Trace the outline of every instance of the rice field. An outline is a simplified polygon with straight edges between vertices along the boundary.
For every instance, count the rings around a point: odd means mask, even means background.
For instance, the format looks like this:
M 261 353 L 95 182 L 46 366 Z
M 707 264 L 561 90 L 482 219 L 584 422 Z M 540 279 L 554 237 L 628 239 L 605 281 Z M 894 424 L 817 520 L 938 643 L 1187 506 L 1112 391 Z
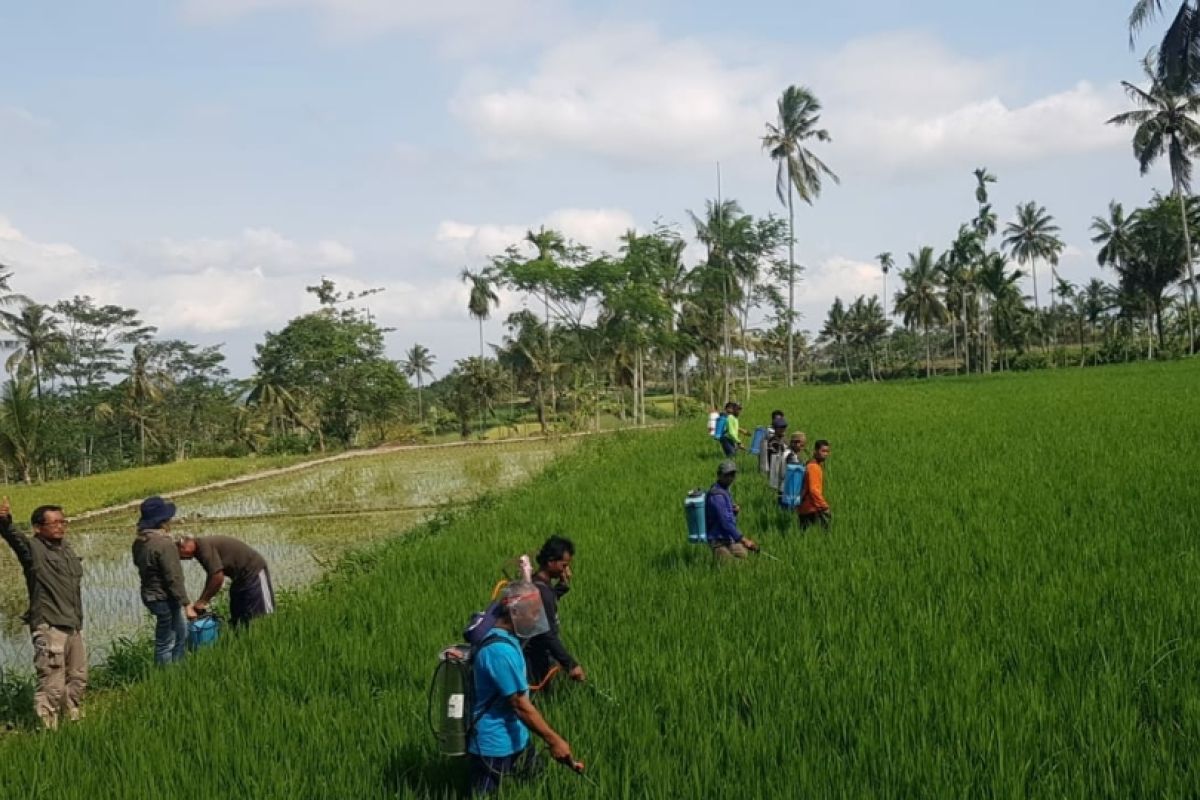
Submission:
M 708 484 L 719 457 L 700 420 L 662 432 L 622 434 L 586 442 L 534 480 L 449 521 L 441 520 L 371 551 L 253 630 L 131 689 L 127 696 L 61 733 L 0 741 L 0 781 L 6 797 L 220 797 L 234 791 L 257 798 L 444 797 L 461 792 L 458 763 L 438 757 L 425 720 L 426 691 L 438 648 L 455 640 L 468 614 L 482 605 L 503 561 L 558 531 L 577 542 L 574 589 L 561 606 L 564 636 L 597 688 L 559 686 L 538 704 L 588 767 L 590 783 L 554 765 L 536 782 L 503 793 L 512 798 L 1021 797 L 1189 797 L 1200 787 L 1199 515 L 1200 361 L 871 386 L 809 387 L 752 398 L 742 422 L 749 429 L 781 406 L 794 427 L 833 442 L 826 487 L 836 517 L 832 532 L 800 534 L 776 511 L 748 456 L 735 491 L 744 527 L 773 557 L 717 569 L 705 549 L 687 545 L 681 503 L 687 489 Z
M 467 503 L 484 493 L 499 490 L 531 477 L 558 455 L 574 446 L 570 439 L 559 442 L 528 442 L 492 446 L 398 451 L 315 466 L 304 471 L 179 498 L 176 532 L 197 535 L 228 535 L 241 538 L 260 551 L 270 564 L 275 588 L 288 592 L 308 586 L 345 552 L 405 532 L 437 512 Z M 137 515 L 134 509 L 85 520 L 71 526 L 70 539 L 85 565 L 83 585 L 90 658 L 95 664 L 107 658 L 110 643 L 122 638 L 148 634 L 148 616 L 138 597 L 138 580 L 129 555 Z M 0 668 L 18 674 L 32 672 L 28 631 L 19 618 L 26 607 L 26 592 L 20 569 L 6 546 L 0 543 Z M 86 500 L 77 498 L 69 481 L 56 487 L 38 487 L 46 497 L 53 496 L 70 511 L 87 509 Z M 191 596 L 196 597 L 203 585 L 204 573 L 197 563 L 184 563 Z M 22 523 L 33 506 L 23 503 L 14 507 Z M 143 476 L 134 474 L 133 485 L 145 489 Z

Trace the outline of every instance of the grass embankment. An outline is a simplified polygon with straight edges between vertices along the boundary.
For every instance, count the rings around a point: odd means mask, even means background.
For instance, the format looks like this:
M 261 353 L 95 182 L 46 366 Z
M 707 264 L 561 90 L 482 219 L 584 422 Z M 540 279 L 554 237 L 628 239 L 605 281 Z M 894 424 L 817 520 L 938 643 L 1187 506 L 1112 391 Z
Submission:
M 254 629 L 132 689 L 125 701 L 63 732 L 0 743 L 0 781 L 7 797 L 221 797 L 232 791 L 259 798 L 439 796 L 453 789 L 454 765 L 437 759 L 423 719 L 427 684 L 438 648 L 454 639 L 468 612 L 483 604 L 501 561 L 553 531 L 566 531 L 578 544 L 576 588 L 561 604 L 566 637 L 596 683 L 619 701 L 569 685 L 541 702 L 549 720 L 569 738 L 600 789 L 558 768 L 511 797 L 1181 797 L 1195 793 L 1200 735 L 1200 621 L 1195 612 L 1200 580 L 1195 509 L 1199 504 L 1200 423 L 1195 408 L 1200 362 L 866 387 L 813 387 L 765 395 L 748 409 L 745 428 L 780 405 L 794 425 L 834 443 L 827 489 L 837 517 L 832 535 L 791 533 L 750 464 L 735 490 L 746 528 L 777 558 L 716 570 L 707 551 L 686 545 L 681 505 L 686 489 L 708 483 L 717 459 L 701 421 L 666 432 L 594 440 L 532 483 L 461 518 L 349 560 L 338 576 Z
M 167 464 L 129 469 L 34 485 L 12 484 L 0 486 L 0 494 L 9 496 L 15 513 L 27 519 L 28 512 L 42 504 L 62 504 L 69 516 L 138 500 L 154 494 L 166 495 L 182 489 L 299 463 L 319 457 L 314 455 L 288 455 L 245 458 L 201 458 Z

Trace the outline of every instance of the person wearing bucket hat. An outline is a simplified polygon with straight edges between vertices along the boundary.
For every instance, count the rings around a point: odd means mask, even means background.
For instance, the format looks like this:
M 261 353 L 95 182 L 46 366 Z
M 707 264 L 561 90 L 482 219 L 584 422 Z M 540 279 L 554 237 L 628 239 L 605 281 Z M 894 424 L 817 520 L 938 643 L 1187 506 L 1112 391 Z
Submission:
M 176 513 L 176 505 L 158 496 L 152 496 L 141 503 L 136 537 L 132 547 L 132 557 L 140 579 L 140 594 L 143 603 L 155 618 L 155 659 L 157 664 L 164 665 L 182 660 L 186 653 L 187 629 L 186 617 L 194 615 L 187 595 L 182 566 L 177 548 L 169 533 L 170 524 Z
M 737 525 L 736 519 L 739 509 L 732 499 L 729 489 L 737 478 L 737 463 L 729 459 L 719 465 L 717 471 L 717 480 L 708 491 L 705 498 L 706 528 L 708 542 L 718 561 L 726 561 L 734 558 L 745 559 L 749 552 L 759 549 L 756 543 L 742 534 Z

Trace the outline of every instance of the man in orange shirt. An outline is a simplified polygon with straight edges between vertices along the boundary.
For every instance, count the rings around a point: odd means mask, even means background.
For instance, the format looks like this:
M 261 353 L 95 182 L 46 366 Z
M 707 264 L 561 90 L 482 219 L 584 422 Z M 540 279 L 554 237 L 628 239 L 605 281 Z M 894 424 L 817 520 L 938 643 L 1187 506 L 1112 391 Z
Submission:
M 807 464 L 804 490 L 801 503 L 798 508 L 799 522 L 802 530 L 818 524 L 828 531 L 831 519 L 830 507 L 824 496 L 824 474 L 823 465 L 830 455 L 830 446 L 828 440 L 818 440 L 815 444 L 813 457 Z

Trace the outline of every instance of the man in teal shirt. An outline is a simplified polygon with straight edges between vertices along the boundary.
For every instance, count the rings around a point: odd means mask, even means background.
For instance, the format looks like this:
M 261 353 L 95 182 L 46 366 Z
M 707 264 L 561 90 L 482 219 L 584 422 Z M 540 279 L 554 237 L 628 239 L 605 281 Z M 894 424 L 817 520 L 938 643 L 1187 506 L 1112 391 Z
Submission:
M 554 760 L 574 765 L 569 744 L 549 726 L 529 699 L 526 667 L 521 641 L 515 634 L 511 615 L 506 610 L 473 655 L 474 701 L 472 709 L 473 729 L 468 746 L 471 788 L 474 795 L 490 794 L 498 789 L 504 776 L 518 778 L 532 776 L 540 769 L 535 748 L 531 744 L 530 729 L 545 741 Z

